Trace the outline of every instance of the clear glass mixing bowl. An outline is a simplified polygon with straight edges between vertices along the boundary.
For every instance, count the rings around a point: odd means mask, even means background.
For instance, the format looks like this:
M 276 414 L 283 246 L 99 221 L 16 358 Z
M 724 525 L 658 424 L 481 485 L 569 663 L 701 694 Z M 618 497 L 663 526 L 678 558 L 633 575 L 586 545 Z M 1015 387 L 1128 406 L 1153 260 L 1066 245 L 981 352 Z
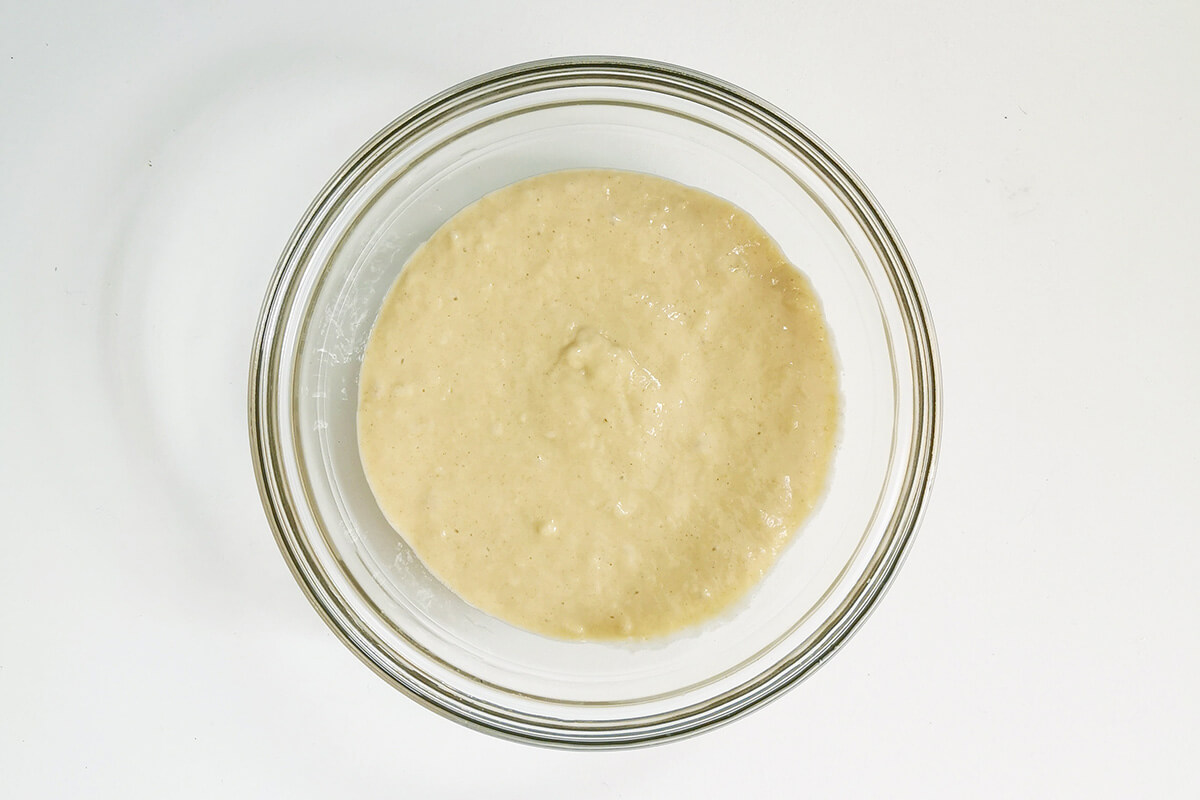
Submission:
M 289 242 L 267 292 L 252 356 L 249 403 L 252 450 L 264 506 L 294 576 L 332 629 L 377 673 L 428 707 L 496 735 L 556 746 L 605 747 L 660 742 L 722 724 L 778 695 L 824 662 L 860 624 L 893 577 L 921 515 L 936 458 L 940 392 L 935 340 L 917 279 L 889 221 L 854 174 L 823 144 L 786 114 L 726 82 L 675 66 L 631 59 L 569 58 L 518 65 L 456 86 L 397 119 L 357 152 L 321 192 Z M 753 215 L 811 280 L 823 304 L 838 356 L 844 408 L 842 432 L 826 497 L 755 591 L 724 616 L 696 629 L 640 644 L 554 641 L 513 627 L 470 607 L 431 576 L 379 512 L 361 469 L 356 440 L 357 381 L 363 350 L 381 301 L 412 252 L 455 212 L 495 189 L 546 171 L 585 167 L 631 170 L 659 175 L 724 197 Z

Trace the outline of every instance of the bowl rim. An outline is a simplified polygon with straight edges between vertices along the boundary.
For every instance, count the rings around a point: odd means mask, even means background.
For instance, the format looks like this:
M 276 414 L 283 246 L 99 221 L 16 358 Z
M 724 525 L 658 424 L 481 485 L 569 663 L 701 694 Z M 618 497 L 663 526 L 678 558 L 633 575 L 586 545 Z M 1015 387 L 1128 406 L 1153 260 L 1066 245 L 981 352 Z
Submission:
M 613 748 L 662 743 L 717 727 L 764 705 L 807 677 L 842 647 L 876 607 L 903 562 L 926 507 L 937 461 L 941 431 L 941 377 L 937 344 L 925 298 L 907 252 L 888 217 L 856 174 L 827 146 L 800 123 L 770 103 L 724 80 L 678 65 L 630 57 L 580 56 L 535 60 L 495 70 L 457 84 L 408 110 L 361 146 L 321 190 L 292 233 L 268 285 L 252 345 L 248 393 L 248 422 L 253 464 L 263 507 L 284 560 L 311 604 L 338 638 L 377 674 L 420 704 L 459 723 L 508 739 L 562 748 Z M 398 670 L 384 655 L 336 591 L 322 578 L 323 570 L 308 549 L 275 450 L 274 411 L 279 392 L 274 378 L 282 349 L 275 332 L 294 288 L 294 281 L 345 196 L 344 189 L 372 171 L 385 144 L 390 148 L 436 124 L 443 115 L 504 89 L 511 95 L 567 77 L 581 82 L 571 85 L 603 85 L 618 80 L 652 91 L 677 86 L 729 113 L 751 119 L 807 162 L 837 189 L 856 219 L 878 249 L 901 309 L 911 354 L 914 410 L 909 462 L 878 563 L 862 576 L 839 616 L 833 618 L 810 649 L 793 651 L 772 671 L 670 719 L 636 718 L 647 722 L 631 727 L 629 719 L 596 725 L 503 712 L 442 685 L 410 663 Z

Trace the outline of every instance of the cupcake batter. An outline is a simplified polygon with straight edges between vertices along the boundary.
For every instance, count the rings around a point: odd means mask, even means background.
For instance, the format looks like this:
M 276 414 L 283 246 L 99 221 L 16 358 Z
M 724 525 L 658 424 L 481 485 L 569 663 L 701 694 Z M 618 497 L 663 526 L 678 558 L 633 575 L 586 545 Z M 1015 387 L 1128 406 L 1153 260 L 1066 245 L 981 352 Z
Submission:
M 465 601 L 514 625 L 554 637 L 578 639 L 639 638 L 668 633 L 710 618 L 744 595 L 763 575 L 815 505 L 826 483 L 839 415 L 837 372 L 822 313 L 808 282 L 753 219 L 723 199 L 660 178 L 628 172 L 589 170 L 545 174 L 499 190 L 456 214 L 412 256 L 384 303 L 367 346 L 360 378 L 358 437 L 366 477 L 385 516 L 433 573 Z

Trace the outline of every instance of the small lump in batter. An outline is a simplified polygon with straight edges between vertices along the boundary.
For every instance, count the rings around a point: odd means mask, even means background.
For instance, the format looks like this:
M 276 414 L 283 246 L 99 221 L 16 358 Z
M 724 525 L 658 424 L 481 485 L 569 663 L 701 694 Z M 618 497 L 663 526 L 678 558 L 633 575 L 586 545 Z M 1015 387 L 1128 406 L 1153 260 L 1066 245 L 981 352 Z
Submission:
M 361 372 L 358 423 L 360 451 L 366 476 L 383 513 L 432 573 L 468 603 L 514 625 L 549 636 L 572 639 L 642 638 L 669 633 L 713 617 L 759 582 L 822 495 L 834 448 L 839 412 L 838 373 L 821 309 L 809 283 L 754 220 L 732 204 L 694 188 L 640 173 L 583 170 L 545 174 L 498 190 L 454 215 L 410 259 L 384 302 L 368 343 Z

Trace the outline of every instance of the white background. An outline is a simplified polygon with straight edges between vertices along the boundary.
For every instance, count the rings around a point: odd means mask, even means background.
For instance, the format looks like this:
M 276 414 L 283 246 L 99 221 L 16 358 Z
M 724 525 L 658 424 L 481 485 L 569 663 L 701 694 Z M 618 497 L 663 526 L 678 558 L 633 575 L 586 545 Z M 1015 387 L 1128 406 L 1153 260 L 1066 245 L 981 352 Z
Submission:
M 1197 797 L 1200 741 L 1200 422 L 1200 4 L 1180 2 L 648 2 L 228 2 L 207 4 L 0 0 L 0 483 L 4 506 L 0 560 L 0 795 L 11 797 L 311 796 L 484 797 Z M 260 510 L 246 435 L 245 392 L 250 343 L 263 290 L 292 228 L 325 181 L 359 144 L 414 103 L 450 84 L 513 62 L 578 52 L 635 55 L 681 63 L 736 82 L 794 114 L 850 162 L 892 216 L 922 277 L 939 335 L 946 387 L 943 450 L 931 506 L 899 579 L 864 628 L 824 669 L 776 703 L 723 729 L 665 748 L 601 754 L 546 751 L 487 738 L 425 711 L 372 674 L 328 632 L 290 577 Z

